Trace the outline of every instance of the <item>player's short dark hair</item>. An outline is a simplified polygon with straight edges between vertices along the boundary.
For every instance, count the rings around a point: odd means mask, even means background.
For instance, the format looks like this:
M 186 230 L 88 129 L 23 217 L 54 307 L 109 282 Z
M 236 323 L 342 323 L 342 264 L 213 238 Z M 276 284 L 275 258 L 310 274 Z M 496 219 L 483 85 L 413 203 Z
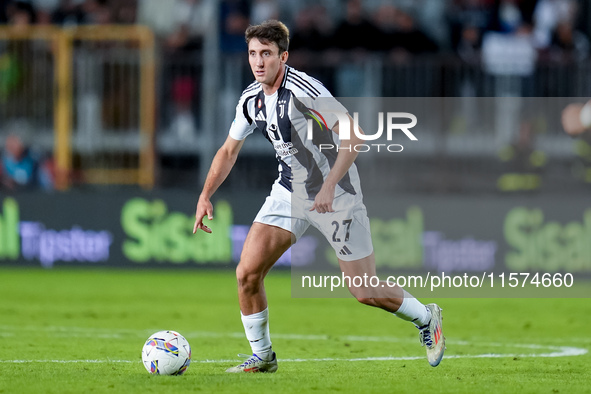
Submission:
M 288 50 L 289 44 L 289 30 L 286 25 L 279 21 L 275 20 L 267 20 L 258 25 L 252 25 L 248 27 L 245 33 L 245 40 L 248 45 L 251 39 L 256 38 L 263 44 L 275 43 L 278 46 L 280 54 Z

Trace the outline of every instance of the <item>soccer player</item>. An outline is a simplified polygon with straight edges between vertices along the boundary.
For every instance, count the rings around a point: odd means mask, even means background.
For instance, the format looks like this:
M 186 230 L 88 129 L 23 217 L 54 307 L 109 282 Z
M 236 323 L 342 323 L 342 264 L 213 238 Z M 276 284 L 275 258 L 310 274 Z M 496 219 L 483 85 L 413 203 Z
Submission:
M 286 65 L 288 58 L 289 31 L 282 22 L 270 20 L 245 30 L 249 63 L 256 80 L 243 91 L 236 108 L 236 116 L 225 142 L 215 155 L 196 208 L 196 219 L 193 231 L 202 230 L 209 234 L 212 230 L 203 223 L 203 218 L 213 219 L 213 206 L 209 200 L 231 171 L 246 137 L 257 129 L 273 144 L 279 164 L 279 176 L 273 185 L 270 193 L 255 219 L 246 239 L 236 273 L 242 322 L 253 353 L 242 364 L 228 369 L 227 372 L 276 372 L 277 359 L 271 345 L 269 330 L 269 315 L 263 279 L 277 260 L 305 231 L 310 224 L 319 229 L 336 251 L 341 271 L 348 277 L 375 275 L 375 262 L 366 208 L 363 204 L 358 174 L 354 163 L 357 153 L 351 146 L 364 142 L 352 132 L 349 140 L 341 139 L 339 150 L 320 150 L 318 144 L 323 141 L 332 141 L 339 132 L 338 116 L 333 115 L 335 109 L 350 117 L 345 110 L 319 81 Z M 430 365 L 438 366 L 445 350 L 445 339 L 441 331 L 442 320 L 440 307 L 435 304 L 424 305 L 401 288 L 383 285 L 372 289 L 350 286 L 349 290 L 359 302 L 386 310 L 404 320 L 412 322 L 419 330 L 421 344 L 425 346 Z M 313 113 L 318 114 L 330 130 L 315 135 L 312 140 L 302 137 Z M 336 220 L 347 233 L 335 238 L 332 223 Z
M 587 130 L 591 129 L 591 99 L 586 104 L 574 103 L 567 106 L 562 113 L 562 124 L 567 134 L 568 134 L 574 137 L 578 136 Z

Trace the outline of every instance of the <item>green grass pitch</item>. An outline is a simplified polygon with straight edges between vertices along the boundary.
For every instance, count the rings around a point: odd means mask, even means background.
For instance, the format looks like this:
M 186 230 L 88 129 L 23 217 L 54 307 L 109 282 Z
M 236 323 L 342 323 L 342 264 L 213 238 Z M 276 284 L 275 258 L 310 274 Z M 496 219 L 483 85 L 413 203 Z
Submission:
M 185 270 L 5 269 L 0 269 L 0 393 L 178 393 L 193 392 L 264 393 L 341 392 L 354 393 L 433 392 L 570 393 L 591 391 L 591 338 L 589 331 L 591 319 L 588 299 L 425 299 L 421 301 L 439 303 L 444 309 L 444 330 L 448 343 L 446 356 L 438 368 L 429 367 L 419 343 L 416 329 L 388 313 L 358 304 L 354 299 L 291 299 L 289 271 L 272 271 L 267 280 L 272 340 L 279 359 L 279 371 L 274 374 L 225 374 L 224 369 L 240 362 L 235 355 L 250 351 L 242 331 L 233 272 Z M 148 375 L 140 361 L 141 346 L 150 334 L 161 329 L 177 330 L 186 336 L 192 346 L 193 360 L 186 374 L 178 377 Z

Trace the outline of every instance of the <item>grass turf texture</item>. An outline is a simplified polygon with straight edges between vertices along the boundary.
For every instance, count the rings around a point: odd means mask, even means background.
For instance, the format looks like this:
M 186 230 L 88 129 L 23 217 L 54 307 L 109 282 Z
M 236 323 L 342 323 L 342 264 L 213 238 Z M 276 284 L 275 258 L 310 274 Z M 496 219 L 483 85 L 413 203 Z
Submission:
M 417 329 L 385 312 L 358 304 L 352 299 L 291 299 L 289 272 L 271 272 L 266 284 L 270 304 L 271 334 L 280 362 L 277 374 L 225 374 L 224 369 L 240 362 L 234 355 L 250 351 L 242 332 L 233 273 L 200 271 L 54 270 L 0 269 L 0 280 L 0 393 L 140 393 L 227 392 L 231 393 L 298 392 L 518 392 L 523 393 L 590 392 L 591 353 L 569 357 L 527 357 L 523 355 L 556 352 L 544 346 L 567 346 L 589 349 L 591 345 L 588 328 L 591 324 L 587 299 L 462 299 L 422 300 L 426 302 L 438 301 L 444 309 L 444 332 L 448 339 L 447 357 L 438 368 L 429 367 L 419 343 Z M 186 374 L 181 377 L 148 375 L 140 361 L 141 346 L 150 334 L 161 329 L 173 329 L 185 335 L 192 346 L 193 361 Z M 356 361 L 349 359 L 391 357 L 421 359 Z M 462 358 L 487 353 L 504 355 L 499 357 Z M 327 359 L 333 360 L 297 362 L 293 359 Z

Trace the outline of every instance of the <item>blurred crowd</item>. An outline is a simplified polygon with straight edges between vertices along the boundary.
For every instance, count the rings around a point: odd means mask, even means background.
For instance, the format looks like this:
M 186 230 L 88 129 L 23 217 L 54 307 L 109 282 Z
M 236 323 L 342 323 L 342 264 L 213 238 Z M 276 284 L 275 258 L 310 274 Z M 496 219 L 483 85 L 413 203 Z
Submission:
M 316 0 L 295 1 L 285 0 L 2 0 L 0 8 L 0 24 L 54 24 L 61 25 L 98 24 L 145 24 L 153 29 L 164 46 L 173 50 L 193 50 L 201 48 L 204 34 L 211 28 L 212 15 L 220 15 L 219 29 L 221 50 L 228 53 L 243 51 L 245 47 L 243 35 L 246 26 L 271 18 L 284 20 L 292 32 L 292 48 L 305 52 L 331 54 L 331 50 L 382 51 L 396 57 L 428 53 L 455 53 L 467 61 L 473 60 L 486 43 L 486 33 L 493 32 L 516 38 L 516 42 L 525 37 L 542 59 L 568 58 L 583 59 L 589 55 L 588 21 L 589 3 L 579 0 Z
M 3 142 L 4 147 L 0 155 L 0 190 L 30 190 L 35 189 L 52 190 L 54 186 L 55 172 L 54 160 L 48 155 L 40 153 L 31 147 L 31 142 L 32 134 L 27 124 L 22 122 L 16 122 L 10 125 L 8 134 Z
M 140 24 L 152 28 L 162 52 L 159 119 L 159 128 L 171 142 L 176 138 L 181 145 L 199 139 L 201 99 L 202 55 L 207 37 L 215 36 L 221 52 L 231 60 L 247 51 L 243 33 L 249 25 L 272 19 L 283 20 L 291 31 L 289 64 L 318 76 L 333 92 L 342 97 L 364 96 L 366 70 L 358 62 L 378 55 L 385 64 L 376 94 L 384 96 L 520 96 L 575 96 L 573 88 L 582 85 L 566 65 L 579 65 L 588 60 L 590 52 L 591 2 L 580 0 L 234 0 L 0 0 L 0 25 L 54 25 L 66 27 L 81 25 Z M 52 161 L 33 152 L 25 135 L 1 130 L 2 138 L 1 188 L 24 188 L 34 185 L 50 190 L 54 179 Z M 21 88 L 23 101 L 19 101 L 17 81 L 24 81 L 29 61 L 16 62 L 25 51 L 5 51 L 0 57 L 0 105 L 6 102 L 16 103 L 10 113 L 16 118 L 27 118 L 26 114 L 19 112 L 35 95 Z M 529 158 L 534 139 L 527 122 L 517 120 L 502 139 L 503 146 L 516 146 Z M 453 58 L 451 70 L 459 71 L 456 79 L 447 74 L 439 80 L 437 71 L 413 74 L 418 68 L 408 60 L 434 58 L 442 64 Z M 79 97 L 78 108 L 86 108 L 83 102 L 100 102 L 103 107 L 125 108 L 112 99 L 107 88 L 104 92 L 97 89 Z M 541 64 L 555 66 L 551 77 L 538 73 Z M 134 81 L 129 79 L 112 84 L 115 94 Z M 108 111 L 103 110 L 102 121 L 105 127 L 113 128 Z M 40 81 L 51 81 L 46 77 L 29 79 L 38 87 Z M 447 91 L 430 89 L 445 84 L 453 86 Z M 534 91 L 536 72 L 541 79 Z M 410 63 L 409 70 L 396 67 Z M 105 66 L 105 81 L 111 71 Z M 126 101 L 128 96 L 112 94 Z

